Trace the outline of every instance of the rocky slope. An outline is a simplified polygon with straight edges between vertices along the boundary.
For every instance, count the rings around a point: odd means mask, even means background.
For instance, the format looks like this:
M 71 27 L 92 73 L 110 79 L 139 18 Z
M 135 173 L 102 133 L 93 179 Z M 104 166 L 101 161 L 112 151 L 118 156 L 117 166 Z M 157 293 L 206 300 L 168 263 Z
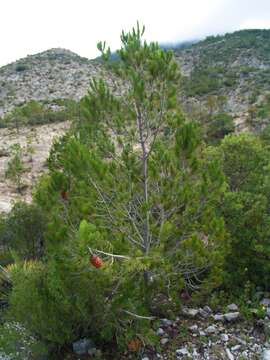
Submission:
M 4 116 L 15 108 L 34 100 L 41 102 L 46 102 L 47 106 L 58 109 L 57 105 L 53 104 L 55 100 L 64 99 L 68 99 L 79 100 L 87 91 L 90 79 L 94 77 L 105 77 L 110 83 L 110 76 L 98 62 L 89 60 L 81 57 L 67 50 L 61 49 L 53 49 L 19 60 L 0 69 L 0 118 Z M 66 122 L 51 124 L 40 126 L 22 127 L 18 133 L 15 129 L 0 128 L 0 212 L 5 212 L 10 210 L 14 201 L 19 200 L 24 200 L 29 201 L 31 198 L 31 192 L 38 176 L 46 170 L 45 162 L 54 139 L 62 135 L 67 127 L 69 118 Z M 24 186 L 22 194 L 18 193 L 15 185 L 11 182 L 6 180 L 5 173 L 10 159 L 12 155 L 11 148 L 15 144 L 19 144 L 23 150 L 23 162 L 26 169 L 22 177 L 22 181 Z M 33 150 L 32 161 L 27 153 L 27 143 L 31 137 Z
M 203 41 L 188 45 L 174 50 L 176 58 L 180 65 L 183 74 L 181 90 L 179 88 L 179 97 L 185 110 L 192 118 L 202 121 L 207 121 L 212 114 L 225 112 L 231 115 L 238 130 L 250 129 L 258 131 L 270 122 L 270 30 L 245 30 L 222 36 L 210 37 Z M 0 68 L 0 118 L 5 125 L 5 115 L 14 109 L 33 100 L 41 102 L 54 109 L 56 100 L 63 99 L 79 100 L 87 92 L 90 79 L 94 77 L 103 77 L 111 86 L 113 81 L 112 75 L 104 67 L 100 61 L 85 59 L 65 49 L 52 49 L 42 53 L 30 56 Z M 13 199 L 18 198 L 18 194 L 6 181 L 3 175 L 7 166 L 10 152 L 9 148 L 11 144 L 16 143 L 25 144 L 27 131 L 31 133 L 31 129 L 25 129 L 18 135 L 12 131 L 5 129 L 0 131 L 0 211 L 9 210 Z M 61 134 L 66 125 L 57 124 L 38 128 L 38 140 L 33 140 L 34 145 L 38 150 L 33 155 L 35 165 L 31 171 L 26 177 L 36 176 L 35 170 L 40 173 L 49 150 L 53 137 Z M 32 186 L 28 180 L 28 187 L 23 197 L 29 200 Z
M 0 204 L 0 213 L 10 211 L 13 203 L 18 200 L 31 201 L 31 193 L 33 186 L 40 175 L 46 171 L 46 161 L 52 144 L 59 136 L 63 135 L 69 125 L 68 121 L 59 123 L 39 126 L 37 127 L 25 127 L 20 129 L 20 133 L 18 134 L 15 129 L 0 129 Z M 12 156 L 12 146 L 15 144 L 19 144 L 22 149 L 22 157 L 23 165 L 25 170 L 22 175 L 22 190 L 20 194 L 16 188 L 16 185 L 6 179 L 5 174 L 9 162 Z
M 270 112 L 263 113 L 259 111 L 267 102 L 267 97 L 270 93 L 270 30 L 245 30 L 222 36 L 210 37 L 185 49 L 176 50 L 175 55 L 180 64 L 183 75 L 182 100 L 187 110 L 193 112 L 200 112 L 202 107 L 206 112 L 219 111 L 225 111 L 231 114 L 234 118 L 235 122 L 241 129 L 248 126 L 255 130 L 260 128 L 270 121 Z
M 0 71 L 0 116 L 2 116 L 16 106 L 23 104 L 31 100 L 35 100 L 39 101 L 44 100 L 52 100 L 62 98 L 68 98 L 78 100 L 86 93 L 89 86 L 89 82 L 92 77 L 104 77 L 104 70 L 98 62 L 89 60 L 81 57 L 70 51 L 63 49 L 52 49 L 39 54 L 32 55 L 1 68 Z M 105 75 L 109 78 L 109 73 Z
M 187 111 L 197 109 L 209 110 L 209 97 L 213 97 L 215 101 L 214 108 L 220 107 L 224 110 L 233 114 L 237 122 L 239 117 L 248 120 L 250 108 L 258 106 L 264 102 L 266 95 L 270 93 L 270 30 L 244 30 L 223 36 L 209 37 L 203 41 L 197 42 L 178 49 L 174 49 L 176 57 L 181 67 L 183 78 L 182 88 L 179 92 L 185 107 Z M 21 59 L 0 69 L 0 117 L 12 109 L 15 105 L 20 105 L 34 99 L 39 101 L 44 100 L 48 101 L 61 98 L 80 99 L 87 91 L 91 77 L 102 77 L 111 82 L 111 74 L 105 70 L 100 61 L 90 60 L 81 57 L 65 49 L 52 49 L 47 51 Z M 267 116 L 261 120 L 268 120 Z
M 82 338 L 73 343 L 64 354 L 58 355 L 59 359 L 71 360 L 88 359 L 116 359 L 165 360 L 177 359 L 182 360 L 252 360 L 270 360 L 270 344 L 269 340 L 270 322 L 270 298 L 261 298 L 261 308 L 265 313 L 264 317 L 258 318 L 258 309 L 249 309 L 255 313 L 253 321 L 246 321 L 238 306 L 234 303 L 230 304 L 222 311 L 214 311 L 207 305 L 202 308 L 183 306 L 178 316 L 170 319 L 163 318 L 152 324 L 151 331 L 157 335 L 157 342 L 155 346 L 147 345 L 140 341 L 131 340 L 128 344 L 126 351 L 116 356 L 114 349 L 108 347 L 101 349 L 92 339 Z M 31 345 L 35 344 L 35 339 L 26 335 L 24 329 L 18 324 L 7 323 L 5 327 L 11 327 L 21 334 L 21 342 L 18 346 L 18 353 L 26 359 L 31 357 Z M 11 360 L 12 358 L 0 352 L 0 360 Z M 49 359 L 45 355 L 43 359 Z

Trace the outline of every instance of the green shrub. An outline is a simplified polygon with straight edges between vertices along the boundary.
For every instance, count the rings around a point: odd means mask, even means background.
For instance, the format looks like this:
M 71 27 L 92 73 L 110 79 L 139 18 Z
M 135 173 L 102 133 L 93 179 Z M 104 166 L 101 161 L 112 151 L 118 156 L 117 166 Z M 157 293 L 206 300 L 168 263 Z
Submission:
M 67 99 L 58 99 L 53 102 L 49 102 L 40 103 L 34 100 L 32 100 L 25 104 L 20 106 L 15 107 L 12 111 L 3 117 L 0 121 L 0 127 L 15 127 L 19 131 L 20 126 L 31 125 L 39 125 L 76 119 L 79 115 L 79 106 L 76 101 L 71 100 Z M 54 110 L 50 109 L 50 105 L 58 105 L 62 107 L 58 110 Z
M 269 284 L 270 268 L 269 264 L 270 254 L 269 238 L 270 234 L 269 200 L 270 196 L 269 170 L 270 166 L 269 148 L 264 145 L 257 136 L 243 133 L 239 135 L 229 135 L 224 139 L 216 150 L 228 182 L 228 191 L 224 196 L 220 209 L 224 217 L 226 227 L 230 234 L 230 246 L 225 259 L 224 276 L 225 274 L 225 283 L 229 288 L 232 293 L 237 291 L 241 293 L 245 284 L 249 283 L 255 286 L 262 286 L 264 289 L 269 290 Z
M 208 126 L 206 136 L 206 140 L 210 143 L 216 144 L 221 140 L 227 135 L 234 132 L 235 127 L 234 124 L 232 116 L 229 115 L 225 113 L 220 113 L 213 116 Z
M 10 258 L 10 251 L 17 254 L 22 259 L 32 259 L 40 257 L 43 252 L 44 241 L 45 219 L 44 215 L 40 208 L 36 205 L 28 204 L 21 202 L 15 204 L 10 213 L 2 219 L 0 229 L 0 245 L 5 250 L 7 258 L 5 262 Z M 4 256 L 2 252 L 1 256 Z M 0 262 L 2 266 L 4 264 Z
M 20 145 L 18 144 L 14 144 L 11 149 L 12 153 L 12 157 L 9 159 L 5 173 L 5 177 L 15 184 L 18 192 L 21 193 L 21 192 L 23 185 L 22 179 L 22 175 L 25 171 L 25 167 L 23 162 L 22 159 L 22 149 Z
M 28 66 L 24 64 L 20 64 L 16 65 L 15 71 L 16 70 L 18 72 L 22 72 L 28 69 Z
M 269 290 L 270 262 L 270 248 L 268 239 L 270 235 L 270 219 L 268 212 L 267 198 L 261 194 L 255 194 L 243 192 L 226 193 L 222 210 L 223 212 L 227 228 L 231 236 L 231 246 L 225 261 L 225 283 L 231 288 L 232 292 L 237 291 L 242 291 L 243 285 L 249 282 L 258 286 L 262 286 L 265 290 Z

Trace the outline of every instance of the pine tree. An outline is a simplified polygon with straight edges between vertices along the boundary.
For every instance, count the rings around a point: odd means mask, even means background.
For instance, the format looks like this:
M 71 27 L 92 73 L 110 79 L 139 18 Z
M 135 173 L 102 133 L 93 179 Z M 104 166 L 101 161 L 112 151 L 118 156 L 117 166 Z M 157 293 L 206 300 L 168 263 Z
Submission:
M 119 61 L 110 63 L 110 52 L 103 43 L 98 44 L 106 64 L 114 70 L 113 90 L 102 80 L 92 80 L 88 95 L 80 103 L 83 115 L 74 125 L 69 133 L 53 146 L 48 163 L 50 171 L 41 181 L 35 195 L 36 200 L 46 214 L 48 224 L 45 236 L 45 260 L 29 278 L 28 286 L 35 288 L 36 301 L 31 301 L 31 292 L 24 295 L 25 289 L 21 283 L 26 268 L 17 271 L 14 287 L 13 307 L 16 321 L 25 323 L 44 339 L 61 344 L 72 340 L 91 330 L 91 334 L 104 339 L 121 338 L 126 343 L 139 334 L 144 340 L 153 335 L 147 321 L 157 316 L 167 316 L 167 311 L 180 301 L 179 293 L 183 290 L 192 291 L 200 287 L 219 286 L 221 279 L 222 253 L 225 233 L 222 219 L 215 210 L 224 190 L 224 180 L 216 161 L 208 161 L 198 127 L 192 122 L 187 120 L 181 111 L 176 97 L 179 81 L 179 70 L 171 52 L 162 50 L 156 43 L 147 44 L 142 38 L 144 32 L 138 26 L 129 33 L 121 35 L 122 46 L 118 53 Z M 24 316 L 30 312 L 34 314 L 31 321 Z M 92 256 L 100 256 L 99 265 L 94 261 Z M 48 308 L 53 321 L 48 323 Z
M 18 192 L 21 193 L 22 183 L 22 175 L 25 170 L 24 165 L 22 159 L 22 150 L 19 144 L 15 144 L 12 148 L 12 156 L 8 163 L 8 166 L 5 173 L 5 177 L 13 182 L 16 186 Z
M 120 89 L 117 94 L 113 93 L 103 80 L 92 80 L 88 96 L 83 99 L 81 106 L 84 115 L 77 125 L 74 138 L 62 144 L 61 151 L 52 152 L 50 162 L 51 169 L 62 168 L 61 175 L 54 175 L 58 178 L 65 174 L 71 194 L 69 206 L 70 217 L 81 211 L 72 209 L 72 197 L 86 197 L 84 209 L 88 209 L 87 220 L 108 232 L 110 240 L 106 244 L 97 244 L 95 250 L 116 258 L 115 254 L 130 257 L 132 253 L 144 259 L 144 286 L 149 287 L 150 279 L 161 278 L 167 283 L 170 271 L 176 278 L 184 274 L 186 285 L 191 286 L 196 274 L 208 270 L 210 259 L 224 236 L 222 219 L 218 218 L 215 212 L 215 204 L 223 190 L 223 178 L 216 163 L 207 163 L 199 153 L 203 150 L 200 138 L 199 130 L 195 124 L 186 120 L 177 101 L 177 90 L 179 85 L 180 73 L 171 51 L 163 51 L 156 43 L 147 44 L 142 38 L 144 31 L 138 26 L 129 33 L 121 35 L 122 47 L 118 52 L 119 62 L 110 63 L 110 50 L 105 43 L 99 43 L 98 46 L 106 63 L 114 72 L 114 87 Z M 180 263 L 193 263 L 190 270 Z M 174 263 L 178 263 L 176 272 Z

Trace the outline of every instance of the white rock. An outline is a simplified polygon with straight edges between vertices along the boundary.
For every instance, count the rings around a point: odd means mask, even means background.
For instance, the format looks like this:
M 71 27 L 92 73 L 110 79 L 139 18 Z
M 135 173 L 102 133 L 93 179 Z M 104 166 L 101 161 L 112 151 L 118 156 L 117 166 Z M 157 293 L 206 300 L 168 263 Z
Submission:
M 240 315 L 240 313 L 238 312 L 232 312 L 224 314 L 224 318 L 229 322 L 232 322 L 238 319 Z
M 216 321 L 224 321 L 224 315 L 220 314 L 217 314 L 213 316 L 213 319 Z
M 12 359 L 8 356 L 2 353 L 0 353 L 0 360 L 10 360 Z
M 176 351 L 176 355 L 189 355 L 189 351 L 185 348 L 180 348 L 182 349 L 177 349 Z
M 183 307 L 182 310 L 183 314 L 191 318 L 192 318 L 196 317 L 199 313 L 199 310 L 197 309 L 195 309 Z
M 251 348 L 253 352 L 258 353 L 259 353 L 261 349 L 260 344 L 259 346 L 256 342 L 252 347 L 253 348 Z
M 234 360 L 234 356 L 233 355 L 227 347 L 225 351 L 226 351 L 227 358 L 230 360 Z
M 208 335 L 215 334 L 217 331 L 217 329 L 215 325 L 211 325 L 205 329 L 206 334 Z
M 247 342 L 246 341 L 241 339 L 241 338 L 234 336 L 234 339 L 242 345 L 245 346 L 247 345 Z
M 169 339 L 167 338 L 162 338 L 160 342 L 162 344 L 160 345 L 164 345 L 163 346 L 169 342 Z
M 204 306 L 203 310 L 209 314 L 212 314 L 212 309 L 208 306 Z
M 192 358 L 195 359 L 199 359 L 200 357 L 199 353 L 197 352 L 196 348 L 194 348 L 192 354 Z
M 77 353 L 75 354 L 80 355 L 87 354 L 89 349 L 94 347 L 93 344 L 92 340 L 85 338 L 83 338 L 73 343 L 72 345 L 74 353 Z
M 241 353 L 241 357 L 244 359 L 249 359 L 249 354 L 248 350 L 246 350 Z
M 265 349 L 262 354 L 262 358 L 260 359 L 265 360 L 270 360 L 270 350 L 266 349 Z
M 233 346 L 231 349 L 231 351 L 236 352 L 234 351 L 238 351 L 241 347 L 242 346 L 238 344 L 238 345 Z
M 157 335 L 162 336 L 166 333 L 165 332 L 162 328 L 159 328 L 157 331 Z
M 195 325 L 189 327 L 189 330 L 194 333 L 195 332 L 199 331 L 198 330 L 198 325 L 195 324 Z
M 199 310 L 199 314 L 204 318 L 208 318 L 210 314 L 203 309 L 200 308 Z
M 237 312 L 238 310 L 238 306 L 235 304 L 233 303 L 229 305 L 228 304 L 227 309 L 231 312 Z
M 270 299 L 269 298 L 265 298 L 259 303 L 262 305 L 267 306 L 265 307 L 270 307 Z
M 170 320 L 165 318 L 160 320 L 162 321 L 161 322 L 166 326 L 170 326 L 174 323 Z
M 226 334 L 221 334 L 221 339 L 223 342 L 227 342 L 229 340 L 229 336 Z

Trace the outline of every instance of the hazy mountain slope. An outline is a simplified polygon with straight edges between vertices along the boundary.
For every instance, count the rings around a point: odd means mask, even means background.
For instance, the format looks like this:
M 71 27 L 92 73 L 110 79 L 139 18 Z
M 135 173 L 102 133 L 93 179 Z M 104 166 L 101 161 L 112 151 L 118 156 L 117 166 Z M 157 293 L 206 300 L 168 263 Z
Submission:
M 97 62 L 83 58 L 67 50 L 61 49 L 52 49 L 39 54 L 32 55 L 1 68 L 0 71 L 0 116 L 13 108 L 14 106 L 22 104 L 30 100 L 50 100 L 62 98 L 66 98 L 79 99 L 85 94 L 89 86 L 89 79 L 95 76 L 102 76 L 103 67 Z
M 208 122 L 213 113 L 224 112 L 231 114 L 239 130 L 251 129 L 258 130 L 270 122 L 270 30 L 245 30 L 222 36 L 210 37 L 205 40 L 174 49 L 177 60 L 180 64 L 183 76 L 182 85 L 179 89 L 179 96 L 184 108 L 193 119 Z M 61 49 L 52 49 L 42 53 L 30 56 L 0 68 L 0 117 L 14 108 L 31 100 L 45 101 L 49 104 L 58 99 L 79 99 L 87 92 L 90 79 L 94 77 L 102 77 L 110 84 L 113 76 L 105 69 L 100 60 L 92 61 L 81 57 L 67 50 Z M 4 175 L 10 155 L 9 146 L 15 142 L 21 143 L 24 147 L 27 130 L 24 130 L 18 135 L 12 131 L 5 129 L 0 131 L 0 210 L 9 209 L 12 199 L 20 197 L 10 183 L 5 182 Z M 25 182 L 28 186 L 23 194 L 23 198 L 29 199 L 33 183 L 28 176 L 35 178 L 36 173 L 42 172 L 45 159 L 49 151 L 47 144 L 51 144 L 53 137 L 63 132 L 62 126 L 58 124 L 38 128 L 38 141 L 34 140 L 33 146 L 38 149 L 43 140 L 46 144 L 40 156 L 39 149 L 33 156 L 35 164 L 29 175 L 25 173 Z M 48 140 L 45 135 L 49 131 Z
M 223 106 L 226 111 L 231 112 L 236 119 L 240 117 L 245 122 L 248 118 L 250 107 L 263 105 L 265 97 L 270 90 L 270 30 L 245 30 L 222 36 L 209 37 L 205 40 L 174 49 L 176 57 L 180 64 L 183 75 L 182 87 L 180 91 L 182 100 L 187 111 L 193 110 L 203 106 L 203 110 L 207 111 L 207 97 L 212 96 L 223 96 Z M 81 57 L 67 50 L 61 49 L 52 49 L 17 61 L 0 69 L 0 116 L 14 107 L 32 99 L 39 100 L 50 100 L 62 98 L 80 99 L 86 92 L 89 85 L 89 79 L 95 76 L 103 76 L 110 82 L 111 75 L 105 70 L 100 61 L 92 61 Z M 266 119 L 262 115 L 260 121 L 264 122 Z M 254 118 L 257 118 L 255 109 L 253 109 Z
M 260 114 L 263 116 L 257 116 L 256 111 L 267 102 L 266 97 L 270 90 L 270 30 L 244 30 L 222 36 L 210 37 L 203 41 L 196 43 L 187 49 L 179 50 L 175 52 L 177 58 L 180 64 L 184 76 L 182 93 L 183 101 L 187 103 L 201 104 L 206 105 L 209 96 L 220 96 L 224 97 L 223 104 L 225 110 L 232 113 L 235 119 L 240 118 L 245 122 L 249 120 L 250 111 L 253 112 L 255 123 L 251 125 L 256 127 L 269 120 L 270 114 Z

